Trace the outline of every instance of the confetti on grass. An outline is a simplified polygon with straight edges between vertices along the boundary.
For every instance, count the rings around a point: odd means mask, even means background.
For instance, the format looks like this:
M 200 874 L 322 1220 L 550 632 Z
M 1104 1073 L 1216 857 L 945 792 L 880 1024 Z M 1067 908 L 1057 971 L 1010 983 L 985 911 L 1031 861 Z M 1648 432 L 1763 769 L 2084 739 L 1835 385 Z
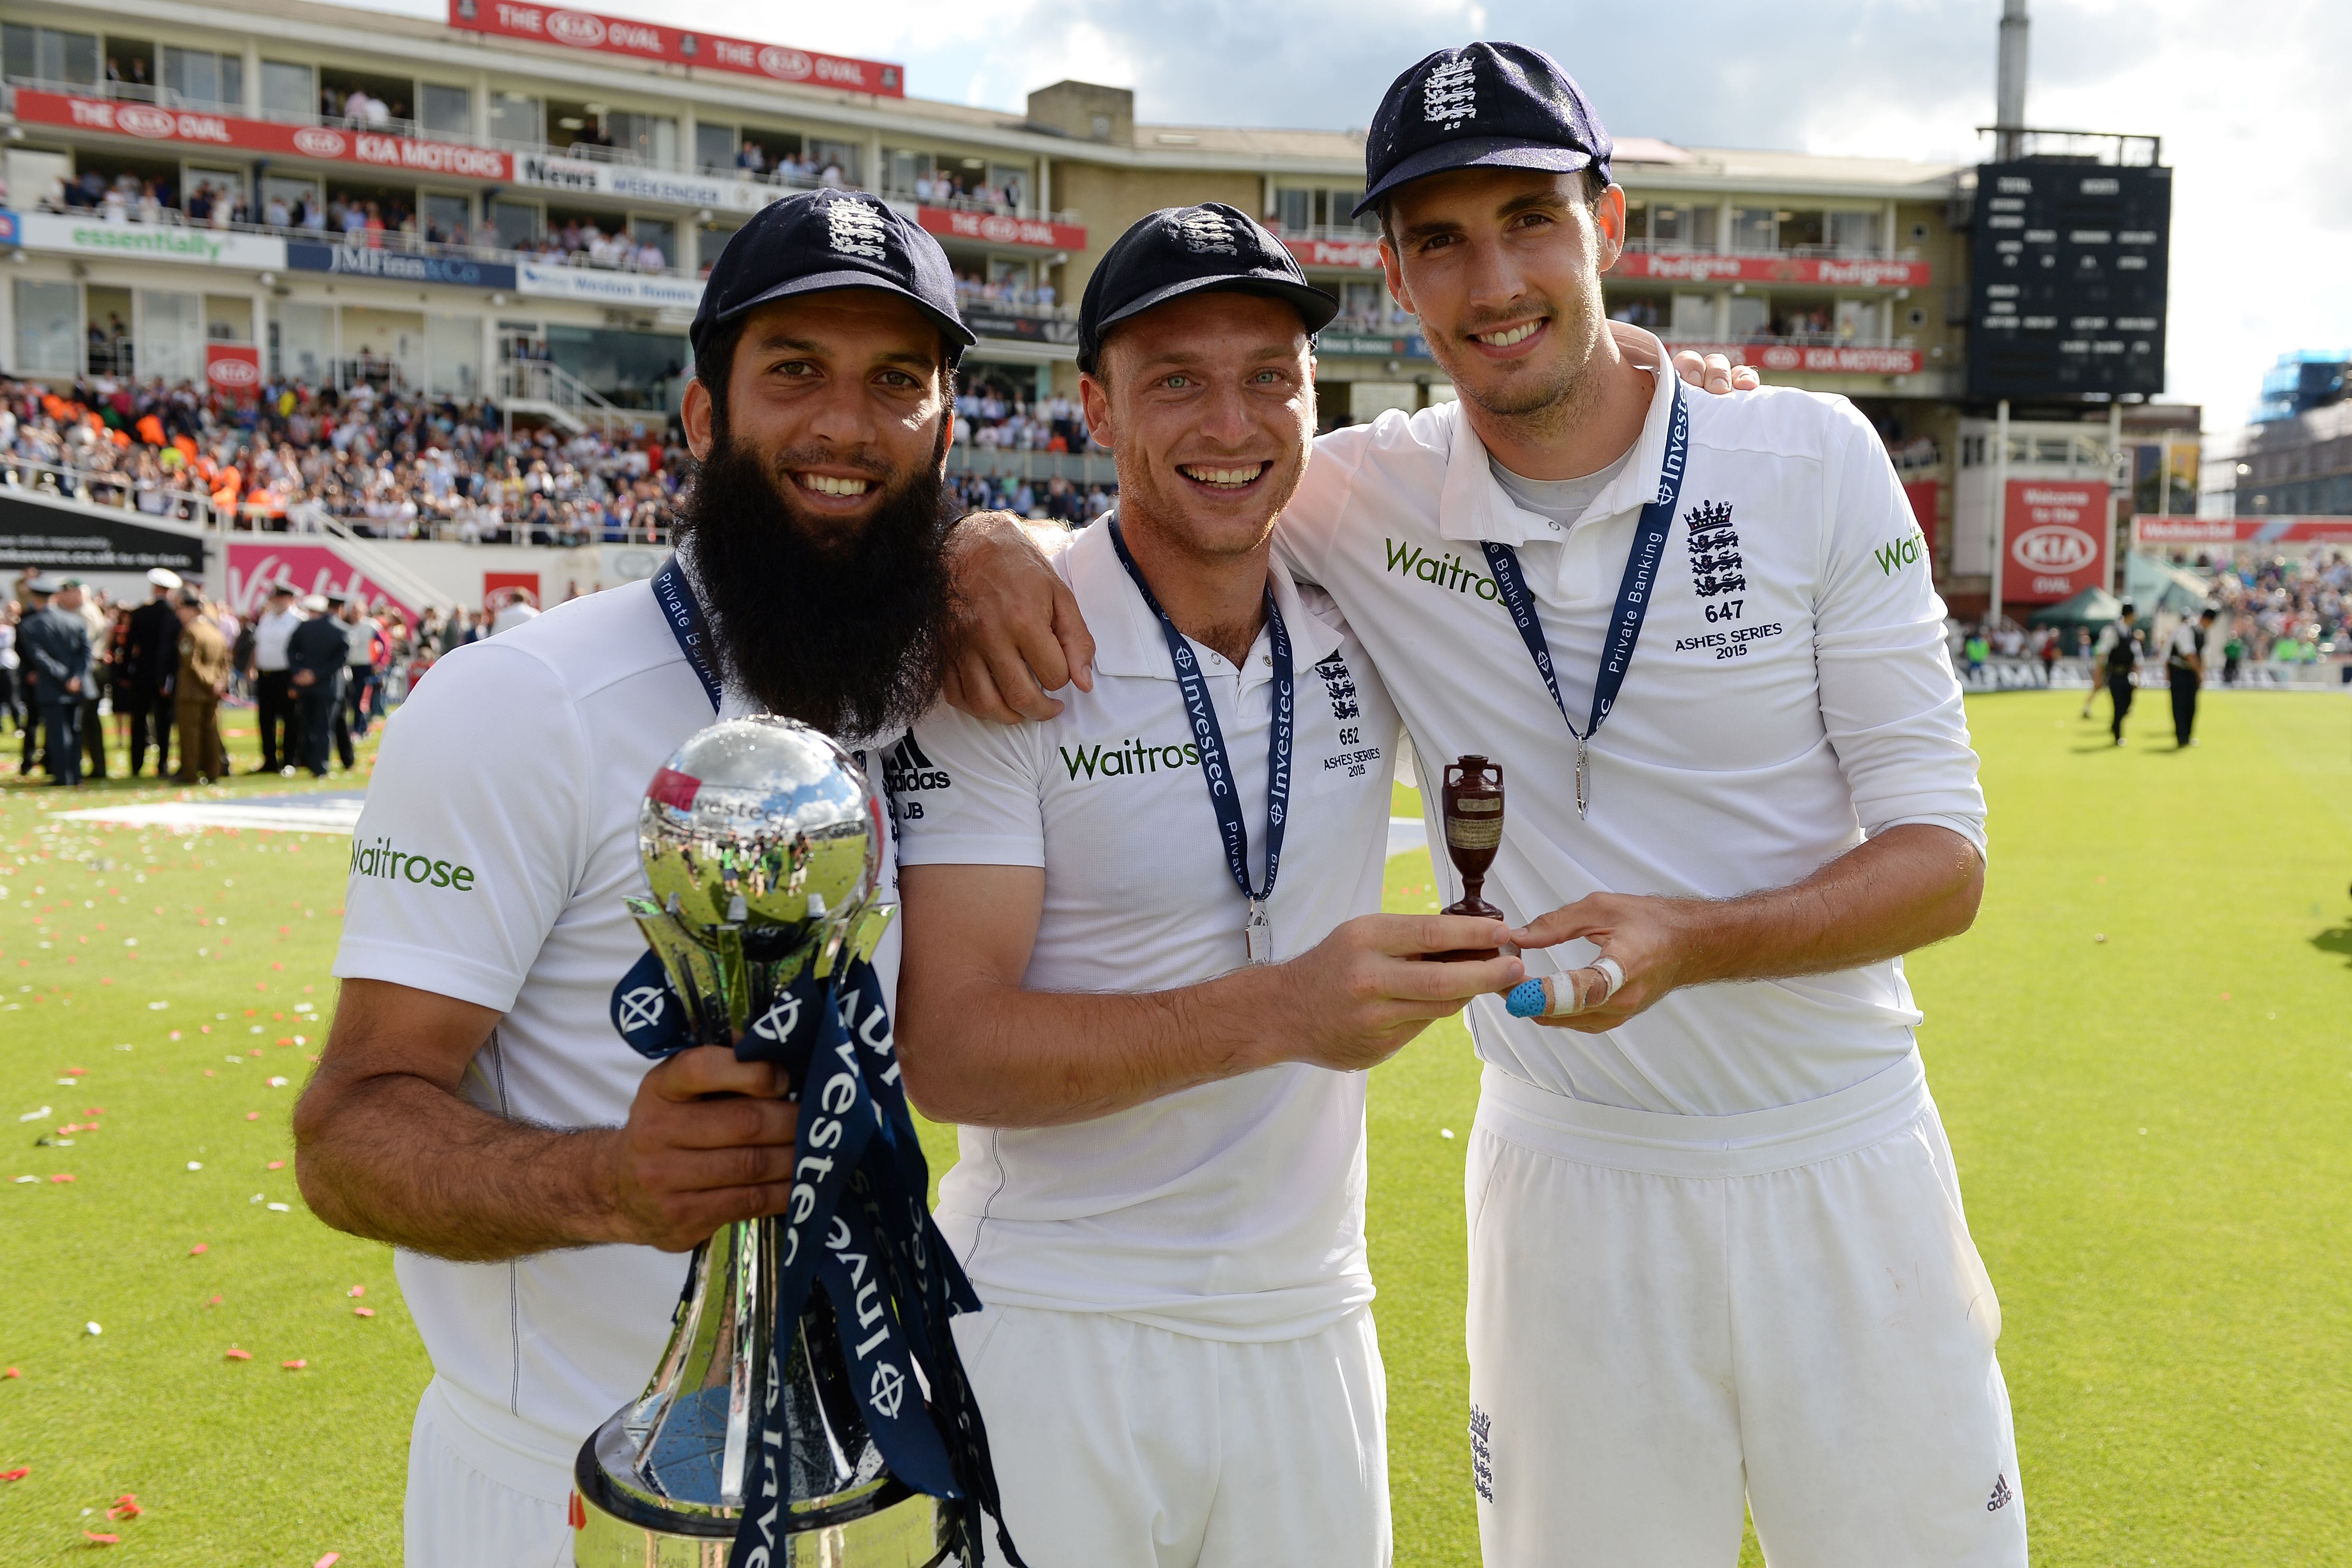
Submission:
M 233 1345 L 224 1353 L 225 1359 L 242 1362 L 252 1360 L 252 1353 Z

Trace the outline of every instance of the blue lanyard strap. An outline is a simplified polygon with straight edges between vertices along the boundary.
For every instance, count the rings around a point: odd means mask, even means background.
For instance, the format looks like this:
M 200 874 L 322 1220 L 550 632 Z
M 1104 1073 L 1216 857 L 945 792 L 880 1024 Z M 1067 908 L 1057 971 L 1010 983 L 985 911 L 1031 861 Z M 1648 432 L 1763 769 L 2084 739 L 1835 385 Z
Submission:
M 1264 609 L 1271 638 L 1275 669 L 1267 788 L 1267 820 L 1264 889 L 1253 889 L 1247 862 L 1248 835 L 1236 796 L 1234 774 L 1227 760 L 1221 727 L 1192 645 L 1163 609 L 1126 546 L 1117 517 L 1106 520 L 1119 559 L 1160 623 L 1167 642 L 1233 877 L 1255 907 L 1272 897 L 1285 831 L 1294 730 L 1294 675 L 1292 650 L 1285 624 L 1270 586 L 1265 591 Z
M 1528 650 L 1539 674 L 1578 745 L 1578 800 L 1580 815 L 1584 807 L 1584 750 L 1612 708 L 1631 664 L 1656 583 L 1666 538 L 1673 523 L 1688 457 L 1688 413 L 1683 387 L 1675 381 L 1665 452 L 1655 498 L 1643 507 L 1595 675 L 1591 710 L 1583 728 L 1577 727 L 1559 685 L 1548 643 L 1514 548 L 1488 540 L 1483 546 L 1503 604 Z
M 712 643 L 704 613 L 675 553 L 653 579 L 653 591 L 670 630 L 703 687 L 715 714 L 721 708 L 721 684 L 709 653 Z

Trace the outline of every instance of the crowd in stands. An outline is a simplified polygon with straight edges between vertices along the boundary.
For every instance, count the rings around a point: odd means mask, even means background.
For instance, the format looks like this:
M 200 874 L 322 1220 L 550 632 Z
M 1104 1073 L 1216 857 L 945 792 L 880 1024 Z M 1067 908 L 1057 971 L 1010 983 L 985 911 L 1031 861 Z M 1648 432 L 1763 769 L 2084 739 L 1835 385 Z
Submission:
M 0 482 L 52 489 L 159 516 L 194 517 L 207 507 L 257 529 L 318 528 L 330 517 L 369 537 L 564 544 L 666 540 L 680 480 L 670 433 L 625 438 L 517 428 L 510 442 L 498 411 L 485 403 L 382 393 L 367 384 L 344 392 L 274 381 L 253 402 L 233 402 L 192 388 L 96 377 L 59 395 L 34 383 L 0 379 Z
M 960 438 L 982 447 L 1060 453 L 1096 451 L 1078 402 L 1060 393 L 1045 399 L 1024 402 L 1004 383 L 974 376 L 968 378 L 957 399 Z
M 1030 284 L 1024 275 L 1017 274 L 991 282 L 976 273 L 958 273 L 956 286 L 960 305 L 967 309 L 976 306 L 1024 313 L 1052 315 L 1057 307 L 1057 293 L 1051 282 Z
M 2251 556 L 2213 566 L 2200 556 L 2197 569 L 2214 572 L 2216 601 L 2230 617 L 2231 634 L 2242 641 L 2244 655 L 2256 663 L 2309 664 L 2347 646 L 2347 610 L 2352 610 L 2352 564 L 2341 551 L 2330 551 L 2301 559 L 2282 556 L 2258 561 Z
M 182 202 L 172 181 L 124 172 L 110 181 L 98 169 L 86 169 L 76 180 L 59 182 L 36 200 L 41 211 L 91 212 L 104 221 L 216 228 L 260 228 L 292 238 L 378 248 L 415 249 L 426 246 L 487 250 L 562 264 L 650 273 L 670 271 L 673 260 L 655 237 L 634 232 L 624 223 L 607 232 L 592 218 L 569 217 L 540 236 L 514 242 L 486 226 L 477 231 L 419 215 L 408 204 L 393 195 L 366 196 L 329 190 L 322 197 L 273 191 L 257 209 L 243 190 L 227 182 L 199 179 Z

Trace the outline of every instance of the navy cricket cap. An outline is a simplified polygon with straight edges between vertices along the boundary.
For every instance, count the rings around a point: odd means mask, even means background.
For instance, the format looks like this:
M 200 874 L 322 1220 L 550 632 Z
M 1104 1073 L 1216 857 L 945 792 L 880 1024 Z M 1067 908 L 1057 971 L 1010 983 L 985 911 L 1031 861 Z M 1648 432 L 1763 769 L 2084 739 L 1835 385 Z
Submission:
M 1381 101 L 1367 138 L 1365 193 L 1353 211 L 1359 216 L 1406 182 L 1459 168 L 1491 166 L 1569 173 L 1591 167 L 1608 182 L 1613 143 L 1573 78 L 1543 51 L 1512 43 L 1480 43 L 1430 54 L 1394 80 Z
M 1307 282 L 1295 256 L 1280 240 L 1236 207 L 1211 202 L 1197 206 L 1163 208 L 1137 221 L 1106 253 L 1090 276 L 1081 304 L 1077 363 L 1082 371 L 1096 373 L 1105 332 L 1111 327 L 1179 296 L 1207 288 L 1259 293 L 1281 299 L 1298 310 L 1311 338 L 1338 315 L 1339 300 Z
M 842 190 L 824 189 L 787 196 L 765 206 L 730 238 L 709 273 L 688 337 L 697 353 L 714 330 L 760 304 L 800 294 L 845 287 L 872 287 L 896 293 L 910 300 L 940 328 L 951 364 L 977 340 L 960 317 L 951 267 L 935 238 L 874 196 Z

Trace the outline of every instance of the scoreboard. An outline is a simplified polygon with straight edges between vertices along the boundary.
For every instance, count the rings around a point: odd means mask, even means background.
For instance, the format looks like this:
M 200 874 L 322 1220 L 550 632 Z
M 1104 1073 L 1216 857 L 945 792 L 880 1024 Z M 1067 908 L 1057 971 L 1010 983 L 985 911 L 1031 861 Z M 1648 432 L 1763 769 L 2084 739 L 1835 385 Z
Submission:
M 2089 394 L 2154 395 L 2163 392 L 2171 169 L 2050 159 L 1985 164 L 1979 169 L 1972 235 L 1968 391 L 1970 397 L 2062 401 Z

